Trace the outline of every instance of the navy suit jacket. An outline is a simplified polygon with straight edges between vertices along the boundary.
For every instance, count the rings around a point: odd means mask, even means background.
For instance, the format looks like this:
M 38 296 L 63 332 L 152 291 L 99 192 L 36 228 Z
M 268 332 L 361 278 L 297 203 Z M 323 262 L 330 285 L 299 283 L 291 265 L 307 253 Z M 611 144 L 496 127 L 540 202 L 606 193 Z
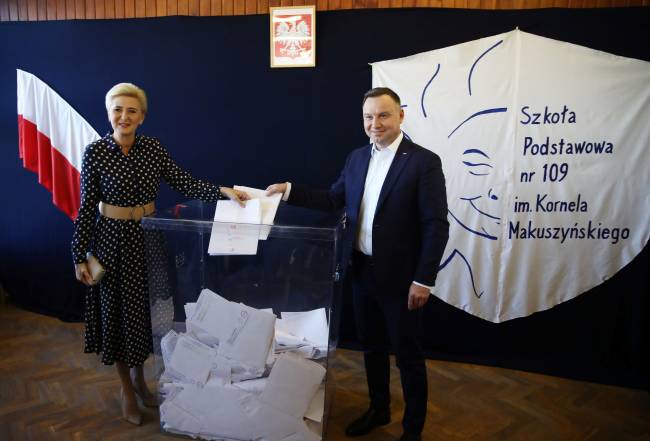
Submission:
M 404 138 L 397 150 L 382 187 L 373 221 L 372 237 L 373 259 L 376 279 L 384 294 L 404 295 L 413 281 L 428 285 L 434 285 L 438 269 L 448 238 L 447 204 L 445 182 L 440 159 L 436 154 Z M 358 228 L 359 214 L 371 153 L 371 144 L 351 152 L 339 177 L 329 190 L 315 190 L 293 183 L 288 202 L 294 205 L 330 211 L 345 209 L 347 224 L 342 237 L 342 263 L 350 262 Z

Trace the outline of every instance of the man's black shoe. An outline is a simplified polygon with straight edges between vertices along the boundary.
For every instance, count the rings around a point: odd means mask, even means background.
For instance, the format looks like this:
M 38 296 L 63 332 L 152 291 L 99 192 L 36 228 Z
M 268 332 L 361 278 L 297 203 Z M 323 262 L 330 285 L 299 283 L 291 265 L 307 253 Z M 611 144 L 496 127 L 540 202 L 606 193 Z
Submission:
M 345 431 L 346 435 L 352 437 L 362 436 L 368 433 L 376 427 L 389 424 L 390 422 L 390 409 L 381 410 L 379 411 L 371 408 L 357 419 L 348 425 Z
M 417 434 L 414 433 L 404 432 L 399 441 L 422 441 L 421 434 L 417 433 Z

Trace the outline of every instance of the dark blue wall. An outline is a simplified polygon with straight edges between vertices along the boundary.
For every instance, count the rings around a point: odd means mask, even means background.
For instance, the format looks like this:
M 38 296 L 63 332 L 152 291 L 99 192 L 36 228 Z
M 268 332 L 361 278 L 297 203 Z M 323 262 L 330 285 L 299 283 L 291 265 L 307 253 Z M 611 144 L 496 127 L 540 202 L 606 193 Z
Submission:
M 347 152 L 365 142 L 360 115 L 360 97 L 371 86 L 371 72 L 367 63 L 439 48 L 519 28 L 528 32 L 626 56 L 650 61 L 650 8 L 583 10 L 480 11 L 416 9 L 325 12 L 318 15 L 317 68 L 269 69 L 268 16 L 7 23 L 0 23 L 0 203 L 0 281 L 11 294 L 14 302 L 30 309 L 72 319 L 80 317 L 82 289 L 74 280 L 69 250 L 72 223 L 51 205 L 49 193 L 37 183 L 36 175 L 24 170 L 18 158 L 16 120 L 16 67 L 31 72 L 49 84 L 103 135 L 109 128 L 103 104 L 104 92 L 116 82 L 131 81 L 143 87 L 150 96 L 150 112 L 141 132 L 160 137 L 177 161 L 197 175 L 228 186 L 237 183 L 259 186 L 285 179 L 325 187 L 336 178 Z M 436 357 L 480 362 L 634 386 L 648 386 L 648 248 L 614 278 L 599 287 L 549 311 L 498 325 L 487 323 L 436 300 L 428 303 L 427 350 Z M 344 344 L 355 347 L 351 317 L 346 309 L 342 333 Z M 165 188 L 158 202 L 164 207 L 183 199 Z

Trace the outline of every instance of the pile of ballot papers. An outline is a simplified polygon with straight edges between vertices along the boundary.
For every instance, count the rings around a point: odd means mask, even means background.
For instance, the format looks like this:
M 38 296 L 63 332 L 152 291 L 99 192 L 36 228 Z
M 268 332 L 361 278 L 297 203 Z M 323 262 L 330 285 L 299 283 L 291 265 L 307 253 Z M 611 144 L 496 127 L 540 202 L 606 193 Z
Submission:
M 159 381 L 161 424 L 166 431 L 209 440 L 317 441 L 321 439 L 324 404 L 324 379 L 326 371 L 318 360 L 327 355 L 328 339 L 327 317 L 324 308 L 305 312 L 282 312 L 279 320 L 271 309 L 261 310 L 230 301 L 207 289 L 203 289 L 196 303 L 186 303 L 186 333 L 168 332 L 161 341 L 164 370 Z

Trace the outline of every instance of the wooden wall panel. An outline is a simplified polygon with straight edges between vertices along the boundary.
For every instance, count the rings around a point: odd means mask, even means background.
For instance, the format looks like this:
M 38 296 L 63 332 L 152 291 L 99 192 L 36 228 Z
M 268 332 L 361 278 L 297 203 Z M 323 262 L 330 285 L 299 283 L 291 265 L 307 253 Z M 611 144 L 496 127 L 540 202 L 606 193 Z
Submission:
M 46 0 L 47 18 L 47 20 L 55 20 L 56 18 L 56 0 Z
M 188 0 L 178 0 L 178 4 L 177 13 L 179 15 L 188 15 L 189 9 L 189 4 Z
M 135 0 L 124 0 L 124 17 L 127 18 L 134 18 L 135 16 Z
M 268 13 L 270 5 L 269 4 L 269 0 L 257 0 L 257 9 L 259 13 Z
M 75 0 L 65 0 L 65 18 L 69 20 L 71 19 L 75 19 L 76 17 L 76 13 Z
M 65 19 L 65 0 L 56 0 L 56 19 L 59 20 Z M 20 0 L 11 0 L 17 2 Z
M 74 18 L 79 19 L 86 19 L 85 2 L 84 0 L 74 0 Z M 72 3 L 72 1 L 70 0 L 66 0 L 67 3 Z
M 73 19 L 113 19 L 155 17 L 181 15 L 206 16 L 267 14 L 269 7 L 286 6 L 316 5 L 318 11 L 326 11 L 348 9 L 394 8 L 459 8 L 482 9 L 524 9 L 547 8 L 592 8 L 641 6 L 646 7 L 650 6 L 650 0 L 0 0 L 0 21 L 29 21 Z
M 211 0 L 200 0 L 199 9 L 199 15 L 202 16 L 210 16 L 211 14 Z
M 117 19 L 121 19 L 125 18 L 125 1 L 123 0 L 114 0 L 115 6 L 115 18 Z
M 157 5 L 156 0 L 145 0 L 145 13 L 146 17 L 156 17 L 157 15 L 156 11 L 157 9 Z
M 9 3 L 8 1 L 6 2 L 0 2 L 0 21 L 9 21 Z
M 141 18 L 145 17 L 146 11 L 146 0 L 135 0 L 134 5 L 134 17 Z
M 233 15 L 234 9 L 234 4 L 233 0 L 222 0 L 222 15 L 226 16 Z
M 27 21 L 28 19 L 28 0 L 19 0 L 18 3 L 18 20 L 21 21 Z
M 27 0 L 26 3 L 26 11 L 25 20 L 28 21 L 36 21 L 37 19 L 37 4 L 36 0 Z
M 167 13 L 167 0 L 154 0 L 156 1 L 155 6 L 155 16 L 160 17 L 169 15 Z
M 200 1 L 198 0 L 189 0 L 188 3 L 188 15 L 193 16 L 197 16 L 199 15 L 200 5 Z
M 117 0 L 105 0 L 104 2 L 105 16 L 106 19 L 112 19 L 116 18 L 115 9 L 115 1 Z
M 37 11 L 36 20 L 42 21 L 47 19 L 46 13 L 47 15 L 46 4 L 46 0 L 37 0 Z M 1 5 L 0 8 L 2 8 Z
M 95 5 L 94 4 L 95 12 L 95 18 L 100 19 L 104 19 L 105 17 L 105 8 L 104 1 L 102 0 L 96 0 L 94 1 Z
M 17 0 L 9 0 L 8 2 L 8 6 L 9 20 L 12 21 L 16 21 L 18 18 L 18 5 Z
M 89 19 L 93 19 L 96 18 L 95 4 L 95 0 L 84 0 L 84 4 L 85 18 Z

